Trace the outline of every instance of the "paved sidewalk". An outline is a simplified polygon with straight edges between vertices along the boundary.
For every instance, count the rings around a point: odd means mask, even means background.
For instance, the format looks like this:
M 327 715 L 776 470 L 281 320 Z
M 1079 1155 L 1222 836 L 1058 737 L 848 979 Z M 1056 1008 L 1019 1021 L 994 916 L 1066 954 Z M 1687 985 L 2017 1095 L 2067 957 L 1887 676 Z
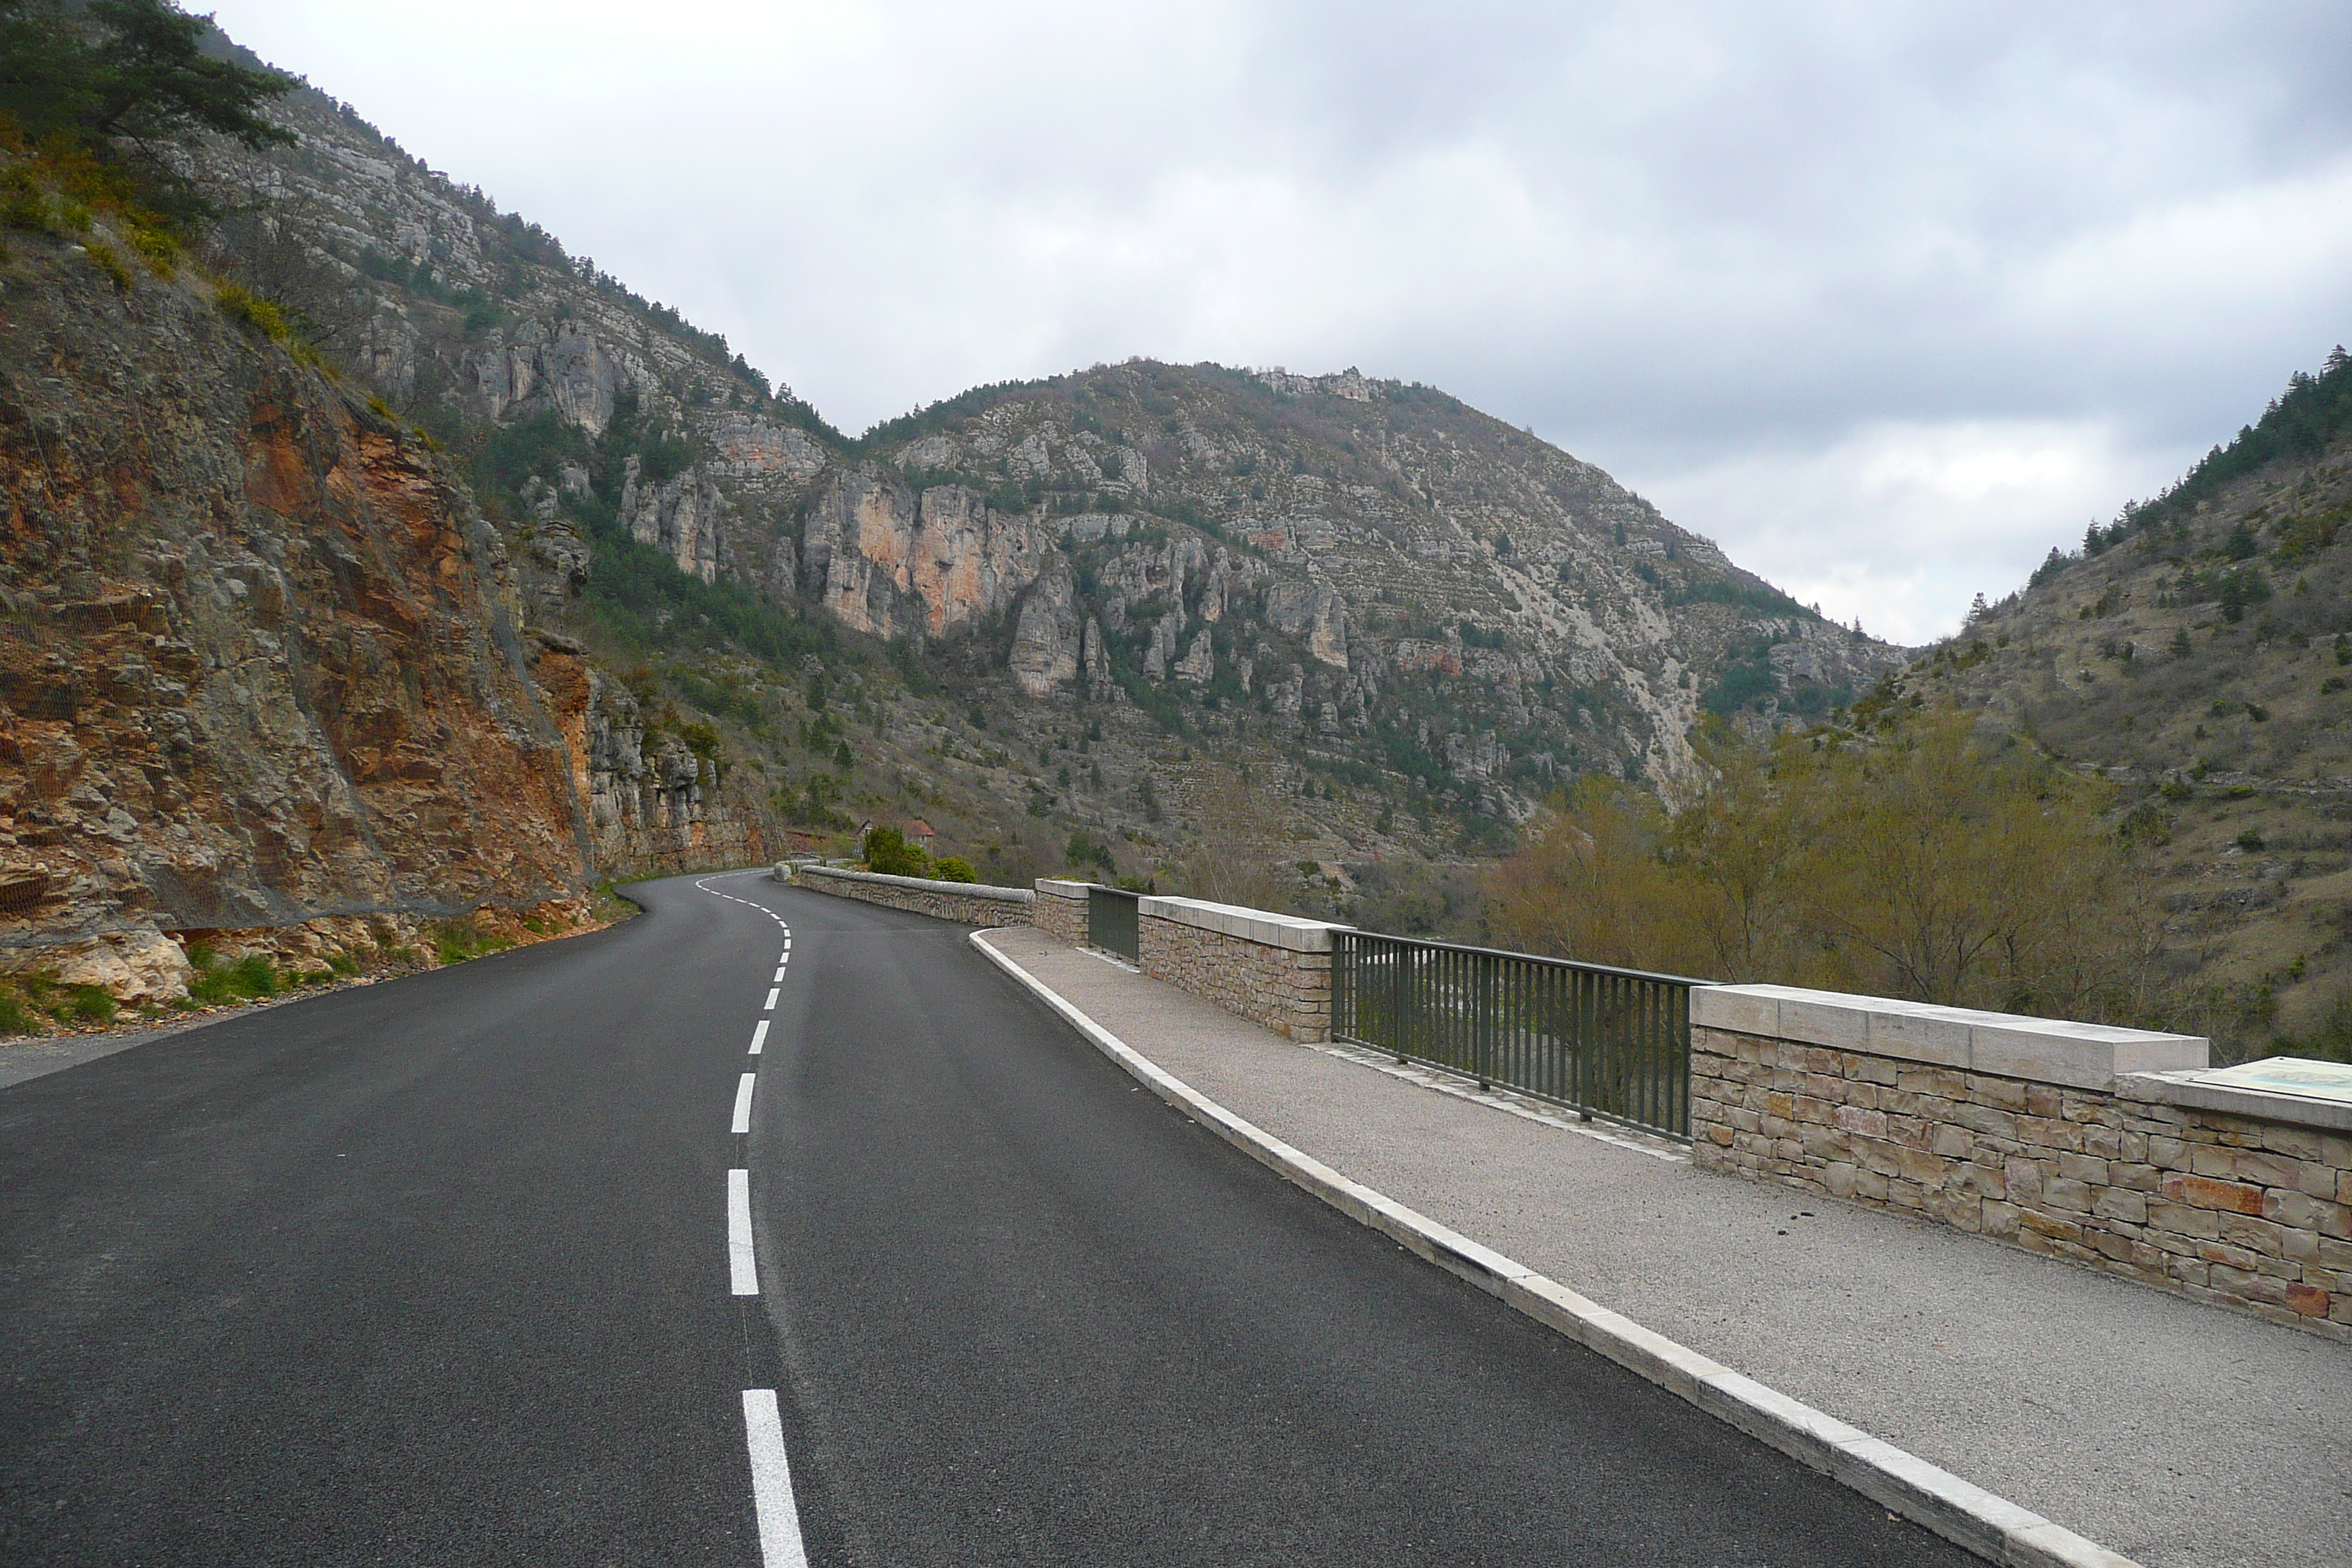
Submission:
M 2154 1568 L 2342 1568 L 2352 1560 L 2352 1349 L 1923 1223 L 1691 1167 L 1686 1162 L 1495 1108 L 1380 1069 L 1362 1053 L 1295 1046 L 1196 998 L 1023 927 L 992 933 L 992 943 L 1113 1035 L 1204 1095 L 1346 1174 L 1662 1334 Z

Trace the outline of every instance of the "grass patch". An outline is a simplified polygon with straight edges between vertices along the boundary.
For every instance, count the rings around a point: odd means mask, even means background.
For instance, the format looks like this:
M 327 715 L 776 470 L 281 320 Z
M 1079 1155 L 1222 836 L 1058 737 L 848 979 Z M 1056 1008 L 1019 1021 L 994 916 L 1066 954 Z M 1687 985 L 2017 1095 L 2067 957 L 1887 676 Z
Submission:
M 591 892 L 592 917 L 602 922 L 610 923 L 627 919 L 643 912 L 642 906 L 618 889 L 613 881 L 607 880 L 597 885 Z
M 0 1035 L 27 1035 L 39 1032 L 39 1021 L 36 1016 L 20 998 L 13 994 L 0 994 Z
M 313 370 L 331 380 L 340 381 L 341 373 L 299 329 L 279 304 L 223 278 L 215 283 L 215 303 L 224 315 L 250 331 L 254 331 L 282 350 L 299 364 Z M 397 424 L 398 418 L 380 398 L 370 398 L 370 405 Z
M 92 237 L 86 242 L 84 248 L 89 259 L 112 281 L 119 291 L 127 292 L 132 288 L 133 275 L 112 246 L 104 240 Z
M 267 953 L 249 952 L 232 963 L 224 963 L 211 948 L 200 943 L 189 949 L 193 972 L 187 987 L 189 1005 L 220 1005 L 255 1000 L 277 995 L 289 977 L 281 975 Z
M 101 987 L 88 984 L 72 986 L 56 1014 L 61 1021 L 81 1026 L 102 1026 L 112 1021 L 118 1010 L 118 1005 L 113 997 Z
M 0 1034 L 37 1034 L 45 1031 L 45 1019 L 68 1028 L 100 1026 L 115 1021 L 121 1005 L 103 987 L 87 984 L 63 985 L 52 972 L 35 972 L 16 975 L 0 993 Z
M 514 939 L 500 931 L 488 928 L 473 916 L 467 915 L 445 921 L 432 934 L 436 960 L 441 965 L 449 965 L 513 948 L 516 944 Z

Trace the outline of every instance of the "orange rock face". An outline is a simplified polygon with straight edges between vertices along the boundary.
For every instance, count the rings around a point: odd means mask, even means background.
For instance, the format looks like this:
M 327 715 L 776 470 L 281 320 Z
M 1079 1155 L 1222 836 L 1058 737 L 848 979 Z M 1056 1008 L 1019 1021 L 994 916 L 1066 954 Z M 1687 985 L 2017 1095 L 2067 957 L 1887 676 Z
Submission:
M 597 766 L 598 679 L 580 658 L 529 634 L 504 542 L 418 436 L 223 318 L 199 284 L 141 279 L 126 293 L 58 247 L 0 294 L 0 973 L 166 931 L 284 927 L 322 918 L 523 908 L 575 894 L 588 878 L 715 850 L 698 775 L 677 781 L 636 751 Z

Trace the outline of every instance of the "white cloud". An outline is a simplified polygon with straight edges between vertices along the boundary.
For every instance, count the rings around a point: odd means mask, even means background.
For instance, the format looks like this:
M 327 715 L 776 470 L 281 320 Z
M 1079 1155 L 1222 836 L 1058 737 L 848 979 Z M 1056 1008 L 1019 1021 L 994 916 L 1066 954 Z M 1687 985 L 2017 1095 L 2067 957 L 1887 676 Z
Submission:
M 1958 630 L 1974 594 L 1995 599 L 2021 582 L 2053 543 L 2077 542 L 2090 521 L 2112 514 L 2116 496 L 2152 491 L 2155 478 L 2178 473 L 2186 453 L 2120 450 L 2110 429 L 2097 422 L 1969 422 L 1936 425 L 1878 422 L 1825 448 L 1756 453 L 1654 482 L 1645 492 L 1670 514 L 1705 533 L 1709 518 L 1738 519 L 1744 545 L 1737 559 L 1833 617 L 1908 646 Z

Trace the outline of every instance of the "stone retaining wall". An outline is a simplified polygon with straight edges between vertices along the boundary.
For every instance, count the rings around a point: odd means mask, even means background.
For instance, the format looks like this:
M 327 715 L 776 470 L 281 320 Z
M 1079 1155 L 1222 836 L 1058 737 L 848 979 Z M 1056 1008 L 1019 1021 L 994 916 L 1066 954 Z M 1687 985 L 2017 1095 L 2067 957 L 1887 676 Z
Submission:
M 808 864 L 776 866 L 776 878 L 813 890 L 976 926 L 1000 926 L 1029 923 L 1036 895 L 1026 889 L 889 876 Z
M 1330 1037 L 1332 932 L 1349 927 L 1186 899 L 1144 897 L 1139 906 L 1139 967 L 1146 975 L 1164 981 L 1273 1031 L 1303 1043 L 1322 1043 Z
M 1089 936 L 1089 883 L 1042 878 L 1034 883 L 1037 896 L 1032 907 L 1032 923 L 1057 940 L 1077 946 L 1087 945 Z
M 1695 1164 L 1776 1181 L 1839 1198 L 1895 1209 L 2352 1343 L 2352 1105 L 2214 1087 L 2244 1068 L 2205 1073 L 2206 1041 L 1777 987 L 1706 987 L 1693 993 L 1692 1124 Z

